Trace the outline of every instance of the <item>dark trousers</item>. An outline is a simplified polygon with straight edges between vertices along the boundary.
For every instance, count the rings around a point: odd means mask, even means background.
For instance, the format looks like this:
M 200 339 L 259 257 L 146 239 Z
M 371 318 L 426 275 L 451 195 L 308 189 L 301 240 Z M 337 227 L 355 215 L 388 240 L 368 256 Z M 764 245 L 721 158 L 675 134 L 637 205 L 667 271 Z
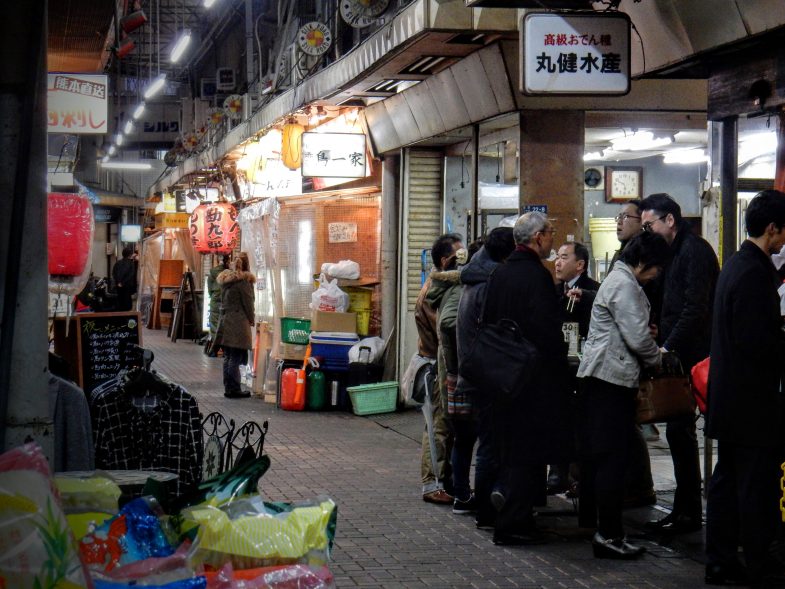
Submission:
M 469 500 L 471 496 L 470 477 L 471 462 L 477 436 L 476 423 L 469 417 L 463 418 L 451 418 L 452 428 L 454 437 L 451 455 L 453 494 L 456 499 L 463 501 Z
M 241 379 L 239 367 L 243 364 L 247 363 L 247 350 L 244 349 L 222 346 L 224 356 L 223 363 L 223 381 L 225 393 L 237 393 L 241 392 Z
M 643 434 L 641 427 L 636 425 L 634 428 L 629 451 L 628 465 L 625 477 L 625 497 L 632 500 L 650 495 L 654 492 L 653 477 L 652 479 L 650 457 L 647 443 Z
M 708 489 L 706 537 L 706 550 L 709 565 L 738 566 L 738 544 L 742 546 L 750 580 L 754 582 L 765 574 L 768 563 L 767 552 L 776 535 L 780 519 L 779 505 L 782 450 L 773 448 L 745 447 L 722 441 L 718 442 L 718 457 Z
M 676 489 L 673 507 L 673 513 L 699 519 L 702 514 L 701 489 L 701 477 L 697 436 L 694 416 L 690 415 L 683 418 L 667 422 L 666 435 L 672 458 L 676 483 Z
M 121 287 L 116 287 L 116 298 L 115 311 L 131 311 L 133 304 L 132 297 L 133 293 L 132 289 Z
M 477 447 L 475 461 L 475 495 L 477 503 L 477 520 L 486 523 L 493 522 L 497 514 L 490 503 L 490 494 L 497 482 L 499 468 L 498 455 L 494 433 L 493 407 L 487 395 L 477 394 L 472 399 L 477 435 Z
M 624 497 L 624 482 L 631 444 L 635 434 L 635 389 L 622 387 L 595 378 L 585 378 L 578 399 L 578 433 L 581 480 L 580 484 L 579 525 L 583 527 L 597 527 L 600 534 L 607 538 L 619 538 L 624 536 L 622 513 Z

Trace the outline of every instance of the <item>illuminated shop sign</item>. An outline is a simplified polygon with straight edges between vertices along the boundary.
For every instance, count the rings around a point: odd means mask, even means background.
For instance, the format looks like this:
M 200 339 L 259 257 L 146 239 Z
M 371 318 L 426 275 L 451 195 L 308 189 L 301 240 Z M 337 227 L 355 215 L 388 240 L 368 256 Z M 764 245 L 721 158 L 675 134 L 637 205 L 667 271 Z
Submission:
M 529 13 L 522 17 L 520 47 L 521 55 L 520 90 L 526 94 L 620 95 L 628 94 L 630 87 L 630 19 L 625 13 L 599 14 L 581 14 Z
M 107 111 L 108 81 L 106 75 L 92 75 L 65 73 L 48 74 L 47 110 L 48 132 L 53 133 L 84 134 L 104 134 L 108 132 L 107 123 Z
M 324 177 L 361 178 L 366 176 L 366 138 L 364 134 L 344 133 L 303 133 L 302 138 L 302 177 Z

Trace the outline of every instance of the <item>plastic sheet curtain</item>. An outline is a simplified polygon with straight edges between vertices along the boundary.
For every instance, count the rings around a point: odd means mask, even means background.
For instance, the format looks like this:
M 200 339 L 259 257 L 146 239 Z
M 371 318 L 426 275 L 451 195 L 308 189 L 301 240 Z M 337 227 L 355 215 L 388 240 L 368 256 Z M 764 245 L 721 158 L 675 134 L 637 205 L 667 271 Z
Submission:
M 238 220 L 241 230 L 241 250 L 249 255 L 250 270 L 256 274 L 257 278 L 256 315 L 259 320 L 273 322 L 274 316 L 275 298 L 276 294 L 274 285 L 277 281 L 273 275 L 273 269 L 276 265 L 276 255 L 278 239 L 278 223 L 280 211 L 280 206 L 276 199 L 269 198 L 244 208 L 238 215 Z
M 201 255 L 194 248 L 191 241 L 190 232 L 188 229 L 177 229 L 175 235 L 175 240 L 173 244 L 172 253 L 173 259 L 183 259 L 190 270 L 193 274 L 197 289 L 200 289 L 203 282 Z
M 162 255 L 163 247 L 163 233 L 158 232 L 143 240 L 140 265 L 141 265 L 139 293 L 153 295 L 158 280 L 159 264 Z

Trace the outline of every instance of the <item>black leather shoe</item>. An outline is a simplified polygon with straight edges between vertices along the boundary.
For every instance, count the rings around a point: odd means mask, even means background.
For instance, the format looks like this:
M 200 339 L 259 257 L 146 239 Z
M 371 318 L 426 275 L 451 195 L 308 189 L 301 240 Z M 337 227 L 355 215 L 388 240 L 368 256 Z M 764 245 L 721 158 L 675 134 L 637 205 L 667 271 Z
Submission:
M 672 513 L 662 519 L 648 522 L 645 526 L 646 529 L 653 532 L 665 534 L 683 534 L 697 531 L 702 528 L 702 519 L 699 517 L 693 517 Z
M 545 535 L 540 530 L 531 530 L 531 531 L 508 533 L 502 533 L 496 532 L 493 536 L 493 543 L 496 545 L 536 545 L 545 543 L 547 540 Z
M 707 565 L 705 575 L 705 583 L 709 585 L 748 585 L 746 569 L 739 564 L 734 566 L 712 565 Z
M 592 539 L 592 545 L 595 558 L 602 558 L 622 560 L 630 560 L 638 558 L 646 551 L 645 547 L 631 545 L 623 538 L 618 538 L 606 539 L 597 532 Z
M 506 502 L 506 497 L 501 490 L 493 490 L 490 495 L 490 501 L 494 509 L 498 512 L 502 510 Z

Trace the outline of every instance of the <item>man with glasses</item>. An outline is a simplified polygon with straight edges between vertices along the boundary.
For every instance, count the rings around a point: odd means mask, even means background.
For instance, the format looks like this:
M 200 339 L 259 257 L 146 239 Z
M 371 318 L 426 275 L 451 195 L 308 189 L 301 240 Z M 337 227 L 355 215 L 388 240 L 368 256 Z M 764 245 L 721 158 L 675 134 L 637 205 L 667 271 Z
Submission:
M 522 335 L 536 347 L 541 357 L 537 374 L 533 375 L 532 384 L 515 399 L 495 395 L 490 391 L 493 407 L 494 433 L 498 432 L 499 472 L 501 489 L 491 494 L 491 500 L 498 511 L 493 539 L 495 544 L 529 544 L 543 541 L 542 532 L 537 529 L 532 509 L 539 488 L 543 486 L 544 465 L 569 462 L 573 453 L 569 413 L 567 349 L 562 332 L 562 317 L 551 274 L 541 262 L 551 254 L 555 230 L 545 214 L 532 211 L 520 217 L 512 230 L 516 248 L 503 264 L 497 266 L 486 287 L 485 320 L 494 324 L 505 318 L 517 324 Z
M 640 205 L 641 201 L 636 198 L 625 203 L 622 207 L 619 213 L 615 218 L 617 226 L 616 233 L 621 246 L 615 253 L 607 270 L 606 275 L 613 267 L 627 243 L 634 237 L 642 232 Z
M 686 371 L 709 355 L 711 336 L 711 322 L 715 288 L 719 272 L 718 260 L 711 246 L 702 238 L 692 233 L 690 226 L 682 219 L 680 206 L 667 193 L 657 193 L 645 198 L 641 204 L 643 230 L 661 234 L 670 245 L 672 257 L 659 282 L 661 293 L 658 342 L 664 351 L 675 352 Z M 692 415 L 667 422 L 666 437 L 670 447 L 677 486 L 672 513 L 661 520 L 649 522 L 648 527 L 655 531 L 674 534 L 698 531 L 702 525 L 701 478 L 695 420 Z

